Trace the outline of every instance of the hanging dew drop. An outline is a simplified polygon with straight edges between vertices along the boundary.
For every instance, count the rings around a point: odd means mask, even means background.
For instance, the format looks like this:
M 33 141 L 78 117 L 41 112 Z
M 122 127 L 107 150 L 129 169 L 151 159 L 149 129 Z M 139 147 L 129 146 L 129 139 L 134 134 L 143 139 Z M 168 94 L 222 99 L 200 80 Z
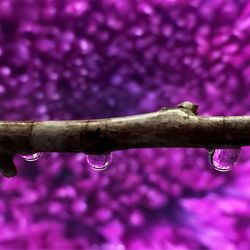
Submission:
M 239 158 L 241 149 L 239 148 L 231 148 L 229 149 L 215 149 L 209 153 L 210 160 L 212 167 L 218 171 L 223 172 L 225 172 L 230 171 L 236 164 Z
M 28 162 L 36 161 L 42 157 L 43 153 L 39 152 L 37 153 L 25 155 L 19 155 L 26 161 L 30 161 Z
M 90 166 L 92 168 L 95 170 L 103 170 L 105 169 L 111 164 L 112 160 L 112 153 L 107 153 L 109 154 L 95 155 L 88 155 L 86 156 L 87 162 Z

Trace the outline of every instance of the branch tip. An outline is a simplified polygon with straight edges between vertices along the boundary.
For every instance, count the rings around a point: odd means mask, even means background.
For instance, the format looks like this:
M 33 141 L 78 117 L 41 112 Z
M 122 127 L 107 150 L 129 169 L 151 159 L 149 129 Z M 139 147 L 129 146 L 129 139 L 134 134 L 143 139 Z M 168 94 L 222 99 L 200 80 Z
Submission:
M 13 159 L 14 155 L 6 153 L 1 153 L 0 156 L 0 168 L 3 175 L 3 176 L 8 177 L 13 177 L 17 175 L 17 171 L 16 167 L 13 162 Z

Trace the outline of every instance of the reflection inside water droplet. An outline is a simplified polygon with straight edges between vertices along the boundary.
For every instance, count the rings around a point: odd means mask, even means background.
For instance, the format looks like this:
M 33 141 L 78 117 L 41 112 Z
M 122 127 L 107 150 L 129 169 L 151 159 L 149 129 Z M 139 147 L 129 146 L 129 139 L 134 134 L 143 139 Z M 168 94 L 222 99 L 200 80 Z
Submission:
M 210 154 L 210 159 L 211 163 L 214 168 L 215 169 L 221 172 L 225 172 L 229 171 L 234 167 L 237 162 L 239 158 L 241 149 L 239 148 L 233 148 L 229 149 L 217 149 L 213 150 Z
M 95 155 L 87 155 L 86 160 L 87 158 L 87 162 L 93 169 L 98 170 L 103 170 L 105 169 L 111 164 L 112 160 L 112 155 L 110 152 L 109 154 Z
M 24 160 L 29 161 L 35 161 L 41 158 L 43 154 L 44 153 L 39 152 L 37 153 L 25 155 L 20 155 Z

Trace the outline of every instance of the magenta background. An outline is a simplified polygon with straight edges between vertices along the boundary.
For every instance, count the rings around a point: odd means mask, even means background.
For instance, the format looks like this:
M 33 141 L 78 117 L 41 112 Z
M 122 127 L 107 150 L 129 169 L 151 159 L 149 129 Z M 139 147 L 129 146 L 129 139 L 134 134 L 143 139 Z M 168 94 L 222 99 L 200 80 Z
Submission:
M 121 116 L 155 111 L 164 106 L 174 106 L 186 100 L 199 104 L 199 113 L 205 115 L 249 115 L 250 57 L 250 1 L 232 0 L 91 0 L 0 0 L 0 120 L 27 120 L 84 119 Z M 250 250 L 250 184 L 249 149 L 244 148 L 238 165 L 231 173 L 216 173 L 209 165 L 206 151 L 199 149 L 156 149 L 132 150 L 114 153 L 112 166 L 104 172 L 95 172 L 87 166 L 83 154 L 46 154 L 37 163 L 26 163 L 19 156 L 15 159 L 19 174 L 13 179 L 0 178 L 0 250 L 13 249 L 41 249 L 146 250 L 207 250 Z

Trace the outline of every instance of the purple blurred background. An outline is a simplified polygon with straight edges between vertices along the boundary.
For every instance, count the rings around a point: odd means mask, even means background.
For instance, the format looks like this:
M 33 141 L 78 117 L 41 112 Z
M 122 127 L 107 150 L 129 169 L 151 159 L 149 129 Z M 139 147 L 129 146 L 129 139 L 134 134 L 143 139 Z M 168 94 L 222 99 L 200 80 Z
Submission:
M 44 120 L 101 118 L 136 114 L 158 110 L 164 106 L 174 106 L 184 101 L 192 101 L 198 104 L 201 115 L 250 115 L 249 89 L 250 81 L 250 1 L 242 0 L 51 0 L 0 0 L 0 120 Z M 87 165 L 83 154 L 45 154 L 38 162 L 28 163 L 17 156 L 15 160 L 18 168 L 19 175 L 13 179 L 0 178 L 0 250 L 16 249 L 49 250 L 69 249 L 138 250 L 250 250 L 250 162 L 249 149 L 244 147 L 238 166 L 230 173 L 218 173 L 210 167 L 206 151 L 201 149 L 146 149 L 115 152 L 112 165 L 103 172 L 94 171 Z

